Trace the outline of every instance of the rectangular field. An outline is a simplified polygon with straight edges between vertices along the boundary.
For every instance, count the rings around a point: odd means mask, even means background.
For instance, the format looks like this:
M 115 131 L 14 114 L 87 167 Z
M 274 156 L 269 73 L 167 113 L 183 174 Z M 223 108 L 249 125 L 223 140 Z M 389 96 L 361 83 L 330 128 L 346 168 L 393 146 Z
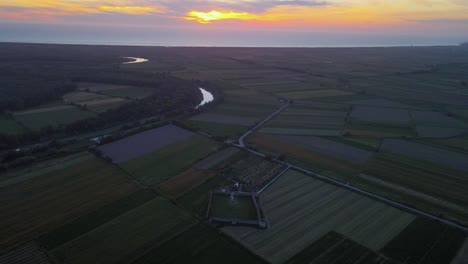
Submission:
M 191 132 L 173 125 L 166 125 L 168 126 L 161 127 L 136 134 L 125 138 L 99 147 L 99 148 L 104 154 L 106 156 L 110 157 L 114 162 L 118 163 L 127 161 L 157 150 L 165 146 L 181 141 L 194 135 L 195 134 Z
M 18 134 L 24 131 L 23 130 L 23 129 L 15 120 L 2 118 L 0 115 L 0 134 L 8 134 L 6 135 Z
M 467 234 L 459 230 L 444 225 L 436 221 L 423 218 L 417 218 L 410 224 L 396 237 L 385 246 L 381 252 L 387 256 L 397 261 L 405 263 L 449 263 L 455 256 L 465 240 L 467 236 Z
M 105 95 L 93 93 L 80 91 L 77 91 L 75 92 L 68 93 L 63 96 L 63 101 L 66 103 L 71 103 L 80 104 L 83 102 L 89 102 L 107 99 L 109 98 Z
M 359 176 L 355 178 L 354 184 L 371 191 L 382 194 L 388 197 L 411 205 L 436 215 L 441 215 L 446 218 L 450 219 L 454 219 L 461 222 L 466 222 L 468 218 L 468 194 L 466 191 L 468 184 L 468 179 L 465 172 L 457 170 L 431 162 L 391 153 L 385 152 L 381 152 L 374 156 L 366 165 Z
M 18 112 L 14 114 L 14 119 L 19 122 L 20 122 L 25 126 L 33 130 L 39 130 L 42 128 L 49 126 L 55 127 L 59 125 L 66 125 L 77 121 L 86 119 L 96 117 L 96 114 L 89 111 L 85 111 L 77 108 L 73 106 L 59 106 L 55 107 L 45 108 L 40 108 L 26 111 L 22 112 Z
M 48 250 L 51 250 L 72 240 L 81 235 L 86 233 L 115 218 L 155 198 L 158 195 L 153 190 L 143 189 L 132 193 L 122 198 L 104 206 L 86 215 L 80 217 L 72 222 L 40 237 L 38 240 L 42 246 Z
M 451 168 L 468 172 L 468 155 L 457 152 L 426 145 L 421 144 L 408 141 L 396 139 L 384 139 L 381 146 L 381 150 L 402 155 L 403 155 L 444 165 Z
M 209 122 L 190 120 L 185 120 L 184 123 L 191 127 L 214 136 L 218 136 L 235 137 L 240 136 L 244 132 L 248 130 L 248 126 L 223 124 L 214 122 Z
M 130 86 L 121 88 L 113 89 L 109 89 L 101 91 L 102 94 L 113 97 L 117 97 L 129 99 L 141 99 L 148 96 L 152 95 L 155 91 L 155 89 L 142 87 L 135 87 Z
M 227 115 L 223 114 L 209 113 L 202 113 L 191 118 L 190 120 L 197 121 L 210 122 L 224 124 L 233 125 L 250 126 L 254 124 L 258 119 L 259 118 L 245 116 Z
M 342 96 L 353 95 L 354 93 L 341 90 L 333 89 L 328 89 L 324 90 L 303 91 L 293 92 L 278 93 L 279 96 L 294 100 L 297 99 L 301 99 L 320 98 L 327 97 Z
M 298 145 L 313 149 L 314 151 L 322 153 L 340 159 L 346 160 L 353 163 L 362 164 L 366 162 L 374 153 L 367 151 L 347 145 L 334 141 L 318 137 L 312 136 L 288 136 L 284 135 L 282 136 L 277 136 L 279 139 L 284 140 L 292 144 Z
M 119 261 L 127 263 L 140 257 L 146 252 L 145 248 L 160 245 L 192 226 L 196 221 L 187 213 L 175 206 L 169 201 L 161 197 L 158 197 L 118 217 L 113 219 L 94 229 L 63 245 L 50 252 L 54 258 L 62 263 L 115 263 Z M 125 243 L 116 243 L 116 241 L 125 241 Z
M 218 149 L 217 143 L 205 137 L 198 135 L 194 135 L 177 142 L 161 148 L 157 150 L 136 158 L 120 163 L 120 166 L 132 174 L 144 183 L 151 186 L 155 186 L 161 182 L 168 179 L 189 168 L 191 164 L 203 158 Z
M 215 176 L 214 172 L 208 170 L 204 170 L 196 169 L 191 168 L 161 183 L 158 187 L 159 191 L 172 198 L 178 198 L 192 189 L 202 184 L 206 181 Z
M 282 128 L 268 127 L 264 127 L 259 130 L 259 133 L 278 135 L 288 135 L 309 136 L 341 136 L 342 132 L 341 130 L 331 129 L 324 129 L 302 128 Z
M 192 263 L 215 264 L 223 263 L 228 264 L 236 264 L 240 263 L 251 264 L 266 264 L 266 262 L 255 256 L 242 247 L 226 238 L 212 227 L 200 224 L 193 227 L 176 237 L 170 240 L 166 243 L 152 250 L 144 256 L 137 260 L 134 264 L 156 263 L 161 264 L 183 264 Z
M 224 227 L 222 231 L 231 236 L 250 249 L 272 263 L 283 263 L 315 241 L 331 231 L 342 234 L 363 246 L 375 250 L 381 249 L 413 220 L 414 216 L 394 208 L 354 193 L 314 179 L 303 174 L 293 171 L 289 171 L 281 177 L 266 190 L 261 195 L 264 210 L 271 227 L 265 230 L 259 230 L 243 227 Z
M 361 165 L 342 159 L 321 153 L 313 148 L 300 144 L 296 144 L 282 139 L 278 136 L 274 136 L 265 134 L 255 134 L 252 139 L 248 139 L 254 146 L 264 151 L 271 152 L 275 154 L 281 154 L 285 155 L 286 160 L 290 162 L 304 167 L 319 173 L 342 180 L 347 182 L 351 182 L 354 176 L 359 172 Z
M 0 214 L 4 217 L 0 218 L 0 247 L 5 248 L 26 242 L 36 237 L 68 223 L 109 203 L 119 199 L 138 189 L 121 170 L 97 158 L 92 158 L 52 171 L 46 170 L 39 175 L 27 180 L 0 189 Z
M 354 120 L 359 121 L 359 120 L 371 123 L 383 123 L 389 125 L 409 125 L 411 119 L 408 111 L 403 109 L 389 108 L 376 107 L 362 106 L 354 106 L 350 116 L 351 120 L 354 121 Z

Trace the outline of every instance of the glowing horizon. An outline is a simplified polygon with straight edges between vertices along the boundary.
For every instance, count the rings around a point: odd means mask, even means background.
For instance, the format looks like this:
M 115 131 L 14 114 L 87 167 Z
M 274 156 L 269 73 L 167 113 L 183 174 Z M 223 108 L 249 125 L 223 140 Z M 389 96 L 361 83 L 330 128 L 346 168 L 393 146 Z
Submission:
M 257 0 L 187 0 L 183 1 L 163 0 L 17 0 L 0 0 L 0 21 L 12 23 L 58 23 L 70 25 L 92 25 L 97 28 L 107 26 L 123 26 L 164 28 L 172 30 L 193 29 L 207 30 L 219 27 L 229 31 L 239 31 L 250 29 L 285 31 L 289 30 L 306 32 L 312 30 L 325 30 L 329 32 L 335 32 L 367 30 L 376 34 L 403 31 L 407 34 L 427 32 L 428 36 L 437 36 L 449 32 L 464 34 L 468 33 L 468 0 L 273 0 L 269 1 Z

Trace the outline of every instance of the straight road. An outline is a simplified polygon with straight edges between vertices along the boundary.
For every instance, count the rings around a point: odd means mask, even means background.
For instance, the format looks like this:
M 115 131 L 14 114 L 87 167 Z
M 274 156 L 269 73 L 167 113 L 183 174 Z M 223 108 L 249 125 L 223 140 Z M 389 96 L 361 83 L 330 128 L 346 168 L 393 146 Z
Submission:
M 287 102 L 281 107 L 272 113 L 262 121 L 245 133 L 239 138 L 239 146 L 242 148 L 246 148 L 245 142 L 244 142 L 246 137 L 247 137 L 252 133 L 259 128 L 264 124 L 273 118 L 280 113 L 287 107 L 291 104 L 290 103 L 289 101 L 285 101 Z

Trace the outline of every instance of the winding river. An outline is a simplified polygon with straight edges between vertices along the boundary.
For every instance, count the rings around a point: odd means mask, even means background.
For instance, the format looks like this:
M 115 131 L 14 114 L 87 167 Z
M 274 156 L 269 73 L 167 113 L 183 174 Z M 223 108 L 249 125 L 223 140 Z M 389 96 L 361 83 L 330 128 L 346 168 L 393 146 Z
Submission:
M 206 90 L 202 88 L 199 88 L 203 96 L 203 100 L 202 101 L 196 108 L 196 109 L 208 103 L 213 101 L 214 99 L 214 98 L 213 94 Z
M 202 101 L 199 105 L 194 108 L 197 109 L 202 106 L 214 100 L 214 98 L 213 94 L 206 90 L 202 88 L 199 88 L 203 96 L 203 100 Z M 123 64 L 134 64 L 141 63 L 149 61 L 148 59 L 135 57 L 122 57 L 127 59 L 131 59 L 134 61 L 126 62 L 121 63 Z
M 134 57 L 122 57 L 126 59 L 130 59 L 133 61 L 126 62 L 121 63 L 123 64 L 132 64 L 141 63 L 149 61 L 150 60 L 142 58 Z

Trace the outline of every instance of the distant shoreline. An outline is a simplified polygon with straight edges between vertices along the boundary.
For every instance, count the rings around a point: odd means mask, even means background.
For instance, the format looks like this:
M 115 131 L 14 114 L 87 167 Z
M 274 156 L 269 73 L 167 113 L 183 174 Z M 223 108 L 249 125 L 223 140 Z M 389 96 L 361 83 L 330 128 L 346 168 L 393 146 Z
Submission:
M 425 45 L 376 45 L 363 46 L 355 45 L 331 46 L 333 45 L 325 46 L 259 46 L 234 46 L 236 45 L 230 46 L 208 46 L 199 45 L 201 46 L 191 45 L 166 45 L 144 44 L 128 44 L 120 43 L 122 44 L 112 43 L 107 44 L 101 43 L 70 43 L 48 42 L 26 42 L 4 41 L 0 41 L 0 45 L 7 44 L 11 44 L 44 45 L 57 45 L 80 46 L 101 46 L 124 47 L 148 47 L 171 48 L 257 48 L 262 49 L 266 48 L 271 49 L 288 49 L 292 48 L 303 49 L 325 49 L 348 48 L 395 48 L 428 47 L 460 47 L 460 44 L 447 44 L 433 45 L 429 44 Z

